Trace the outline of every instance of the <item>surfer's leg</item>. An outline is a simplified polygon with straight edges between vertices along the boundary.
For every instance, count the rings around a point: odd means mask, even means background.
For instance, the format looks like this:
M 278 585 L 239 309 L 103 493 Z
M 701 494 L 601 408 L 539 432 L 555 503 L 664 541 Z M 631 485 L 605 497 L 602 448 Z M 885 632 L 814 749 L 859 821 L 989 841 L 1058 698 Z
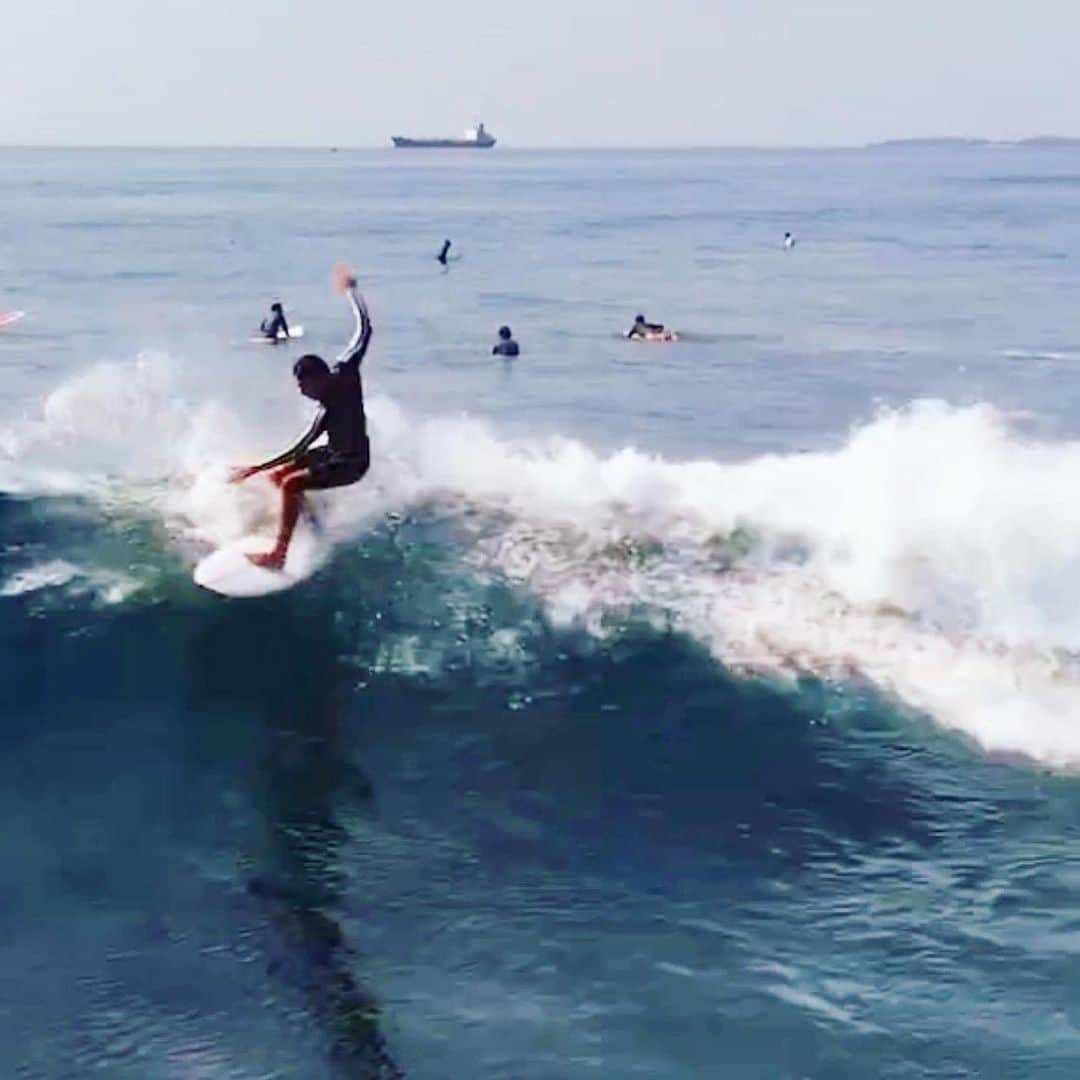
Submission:
M 293 461 L 269 473 L 269 478 L 276 487 L 280 488 L 285 478 L 292 473 L 296 472 L 298 467 L 296 462 Z
M 281 569 L 301 512 L 310 514 L 304 494 L 307 490 L 319 490 L 351 485 L 359 481 L 367 472 L 370 464 L 370 444 L 365 436 L 359 454 L 342 457 L 322 448 L 310 452 L 302 459 L 310 464 L 302 466 L 295 462 L 274 473 L 271 477 L 282 493 L 282 516 L 277 540 L 273 549 L 265 554 L 249 555 L 248 559 L 255 565 L 271 569 Z
M 282 515 L 277 540 L 273 549 L 265 554 L 252 554 L 247 557 L 255 565 L 270 569 L 280 569 L 284 564 L 290 543 L 300 514 L 306 505 L 304 497 L 309 474 L 306 468 L 297 469 L 293 466 L 290 471 L 279 480 L 275 481 L 282 493 Z

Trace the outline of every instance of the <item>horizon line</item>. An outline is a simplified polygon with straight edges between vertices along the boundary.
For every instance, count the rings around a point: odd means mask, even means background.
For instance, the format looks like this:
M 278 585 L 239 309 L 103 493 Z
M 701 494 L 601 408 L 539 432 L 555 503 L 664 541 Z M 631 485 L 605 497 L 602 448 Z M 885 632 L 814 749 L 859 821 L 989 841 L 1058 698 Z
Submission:
M 835 143 L 682 143 L 620 144 L 613 143 L 579 144 L 536 143 L 504 144 L 482 149 L 525 151 L 698 151 L 720 150 L 741 151 L 837 151 L 870 149 L 909 144 L 929 144 L 963 146 L 1010 146 L 1034 143 L 1080 143 L 1080 136 L 1043 134 L 1011 138 L 995 138 L 980 136 L 897 136 L 867 142 Z M 99 143 L 53 142 L 22 142 L 0 143 L 0 150 L 271 150 L 338 152 L 343 151 L 398 151 L 391 143 L 332 143 L 328 141 L 299 143 L 191 142 L 103 142 Z M 419 148 L 452 151 L 465 148 Z

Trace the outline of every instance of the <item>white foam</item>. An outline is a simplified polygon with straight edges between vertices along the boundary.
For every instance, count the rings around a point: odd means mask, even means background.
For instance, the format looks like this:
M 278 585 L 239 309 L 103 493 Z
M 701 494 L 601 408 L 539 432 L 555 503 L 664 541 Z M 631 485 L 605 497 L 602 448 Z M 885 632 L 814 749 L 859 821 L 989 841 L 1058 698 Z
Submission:
M 121 604 L 139 590 L 141 583 L 134 578 L 123 574 L 99 569 L 82 567 L 57 559 L 33 565 L 10 576 L 0 587 L 0 596 L 13 597 L 45 590 L 63 588 L 72 593 L 90 594 L 104 604 Z
M 1009 359 L 1034 360 L 1045 360 L 1062 361 L 1075 360 L 1079 354 L 1074 351 L 1008 349 L 1000 354 Z
M 406 426 L 392 409 L 383 417 L 393 460 L 382 476 L 386 488 L 413 502 L 449 494 L 510 515 L 480 534 L 473 556 L 478 566 L 503 573 L 543 598 L 554 621 L 602 634 L 616 617 L 636 611 L 690 633 L 731 666 L 777 674 L 806 670 L 830 677 L 865 677 L 994 751 L 1025 754 L 1058 766 L 1080 767 L 1080 683 L 1070 655 L 1080 641 L 1080 505 L 1069 496 L 1080 473 L 1080 443 L 1040 444 L 1024 440 L 991 408 L 955 409 L 930 401 L 868 423 L 838 452 L 760 458 L 731 466 L 709 461 L 674 464 L 630 450 L 603 458 L 571 439 L 524 446 L 500 439 L 482 423 L 444 418 Z M 739 525 L 751 531 L 757 542 L 734 570 L 722 540 Z

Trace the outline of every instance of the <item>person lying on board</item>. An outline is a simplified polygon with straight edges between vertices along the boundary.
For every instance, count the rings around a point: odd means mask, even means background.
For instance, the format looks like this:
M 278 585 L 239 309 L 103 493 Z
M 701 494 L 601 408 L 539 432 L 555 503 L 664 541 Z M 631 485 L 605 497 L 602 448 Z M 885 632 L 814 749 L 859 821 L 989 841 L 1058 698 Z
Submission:
M 638 314 L 635 318 L 634 324 L 625 334 L 626 338 L 643 337 L 647 337 L 658 334 L 664 333 L 665 328 L 663 324 L 653 323 L 647 322 L 643 314 Z

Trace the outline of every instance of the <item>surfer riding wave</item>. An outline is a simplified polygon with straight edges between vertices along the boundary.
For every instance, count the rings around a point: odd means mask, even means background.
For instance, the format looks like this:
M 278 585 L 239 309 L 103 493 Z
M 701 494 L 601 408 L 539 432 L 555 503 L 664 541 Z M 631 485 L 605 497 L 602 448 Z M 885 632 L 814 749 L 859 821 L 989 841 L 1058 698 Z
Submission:
M 335 269 L 335 287 L 349 299 L 357 325 L 351 338 L 332 370 L 320 356 L 305 353 L 294 363 L 293 372 L 301 394 L 319 402 L 321 407 L 309 429 L 291 448 L 260 464 L 234 469 L 229 482 L 237 483 L 268 470 L 272 481 L 282 492 L 282 514 L 277 541 L 271 551 L 247 556 L 254 565 L 270 569 L 282 568 L 300 514 L 305 508 L 304 492 L 350 485 L 359 481 L 367 472 L 371 461 L 359 367 L 371 340 L 372 326 L 366 303 L 357 289 L 356 277 L 344 265 Z M 327 444 L 313 448 L 312 444 L 325 433 Z

